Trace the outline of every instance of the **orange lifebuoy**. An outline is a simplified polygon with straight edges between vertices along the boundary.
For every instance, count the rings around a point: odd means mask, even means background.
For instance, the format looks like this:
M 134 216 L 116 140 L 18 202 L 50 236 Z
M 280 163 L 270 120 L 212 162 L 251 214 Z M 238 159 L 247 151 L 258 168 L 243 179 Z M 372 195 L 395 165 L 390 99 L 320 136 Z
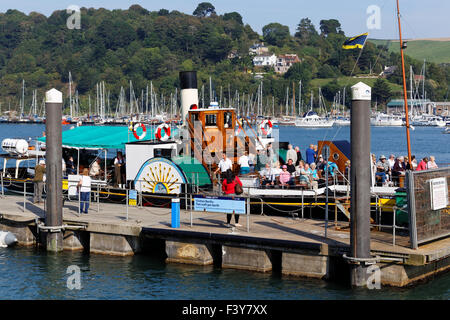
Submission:
M 157 128 L 156 134 L 155 135 L 158 140 L 163 141 L 167 141 L 170 136 L 171 132 L 170 127 L 168 124 L 164 123 L 162 124 L 160 124 Z M 165 134 L 166 135 L 162 136 L 162 130 L 164 130 Z
M 133 128 L 133 134 L 136 139 L 139 140 L 143 139 L 146 135 L 147 130 L 146 129 L 145 125 L 141 123 L 136 123 Z M 143 131 L 141 135 L 137 135 L 137 132 L 136 132 L 139 127 L 141 127 Z

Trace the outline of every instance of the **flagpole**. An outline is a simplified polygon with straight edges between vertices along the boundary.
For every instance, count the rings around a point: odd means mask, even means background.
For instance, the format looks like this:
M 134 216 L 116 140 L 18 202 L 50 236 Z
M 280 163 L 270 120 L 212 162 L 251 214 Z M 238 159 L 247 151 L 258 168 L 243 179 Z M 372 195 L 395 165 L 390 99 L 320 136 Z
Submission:
M 399 35 L 400 46 L 401 56 L 402 70 L 403 84 L 404 102 L 405 108 L 406 130 L 407 141 L 408 157 L 408 162 L 410 166 L 412 169 L 411 156 L 410 133 L 409 128 L 410 128 L 409 121 L 408 103 L 407 99 L 406 76 L 405 72 L 404 57 L 404 48 L 402 38 L 400 15 L 399 6 L 399 0 L 397 0 L 397 13 L 398 17 Z

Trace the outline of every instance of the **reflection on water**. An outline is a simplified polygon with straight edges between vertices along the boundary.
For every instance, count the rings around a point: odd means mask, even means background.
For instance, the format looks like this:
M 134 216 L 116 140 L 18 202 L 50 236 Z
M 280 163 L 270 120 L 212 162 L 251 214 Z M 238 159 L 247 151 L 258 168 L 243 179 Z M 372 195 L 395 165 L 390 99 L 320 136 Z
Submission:
M 4 299 L 167 299 L 190 299 L 195 300 L 220 299 L 254 299 L 271 300 L 284 299 L 291 300 L 314 299 L 450 299 L 450 273 L 436 277 L 435 279 L 408 289 L 384 288 L 380 290 L 371 290 L 351 289 L 345 285 L 319 280 L 282 276 L 278 274 L 264 273 L 218 268 L 211 266 L 194 266 L 179 264 L 165 264 L 164 259 L 145 255 L 138 255 L 130 257 L 120 257 L 100 255 L 90 255 L 80 252 L 66 252 L 54 254 L 32 248 L 1 248 L 0 254 L 0 296 Z M 81 270 L 81 290 L 69 290 L 66 285 L 69 276 L 66 272 L 69 265 L 77 265 Z

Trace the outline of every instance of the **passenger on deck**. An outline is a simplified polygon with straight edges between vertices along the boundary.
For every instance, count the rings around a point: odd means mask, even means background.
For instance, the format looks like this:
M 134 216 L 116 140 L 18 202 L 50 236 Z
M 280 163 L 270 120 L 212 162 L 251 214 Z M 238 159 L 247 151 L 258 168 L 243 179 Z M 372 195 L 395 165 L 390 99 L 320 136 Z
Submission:
M 232 170 L 232 161 L 228 158 L 227 157 L 226 153 L 222 153 L 222 158 L 219 162 L 217 170 L 215 172 L 216 175 L 220 170 L 221 176 L 222 183 L 225 176 L 225 174 L 229 169 Z
M 291 159 L 289 159 L 287 165 L 287 171 L 292 175 L 294 175 L 296 171 L 295 165 L 293 164 L 293 160 Z
M 316 145 L 313 146 L 314 154 L 314 162 L 317 162 L 318 158 L 318 146 Z
M 290 158 L 294 164 L 295 163 L 297 162 L 297 152 L 294 150 L 292 145 L 290 143 L 288 146 L 288 150 L 286 155 L 286 159 L 288 162 Z M 289 167 L 288 170 L 289 172 Z
M 297 146 L 296 145 L 295 150 L 297 154 L 297 159 L 295 163 L 295 166 L 298 166 L 300 161 L 302 160 L 302 155 L 299 147 Z
M 412 167 L 413 168 L 409 169 L 415 171 L 418 165 L 417 160 L 415 155 L 412 155 L 411 157 Z
M 249 160 L 248 153 L 246 150 L 243 155 L 239 158 L 238 163 L 240 167 L 240 174 L 248 174 L 250 171 Z
M 380 156 L 379 160 L 376 165 L 376 172 L 375 176 L 381 177 L 380 178 L 383 185 L 384 187 L 387 183 L 388 185 L 389 176 L 390 172 L 389 165 L 385 156 L 383 155 L 381 156 Z
M 274 166 L 272 166 L 272 172 L 274 176 L 274 180 L 276 185 L 277 183 L 277 178 L 279 182 L 279 180 L 280 172 L 281 174 L 282 170 L 280 166 L 280 162 L 278 161 L 276 161 Z
M 274 186 L 275 182 L 275 178 L 274 169 L 267 163 L 264 169 L 260 171 L 260 182 L 261 186 L 265 186 L 269 185 Z
M 311 184 L 309 165 L 307 163 L 303 166 L 301 163 L 299 166 L 299 177 L 300 184 L 306 184 L 309 188 Z
M 91 166 L 89 173 L 89 177 L 90 176 L 94 178 L 99 178 L 102 174 L 101 165 L 100 167 L 101 160 L 102 159 L 98 158 L 93 163 Z
M 429 158 L 425 157 L 420 162 L 417 167 L 416 170 L 416 171 L 420 171 L 427 170 L 427 167 L 428 159 Z
M 317 164 L 317 169 L 319 172 L 323 172 L 324 170 L 325 163 L 322 155 L 319 155 L 318 160 L 316 164 Z
M 406 166 L 404 162 L 404 158 L 405 157 L 402 156 L 398 157 L 393 167 L 392 171 L 392 175 L 396 177 L 405 175 L 406 167 Z
M 427 164 L 427 169 L 437 169 L 438 167 L 435 161 L 435 157 L 430 155 L 429 160 Z
M 125 163 L 125 161 L 122 155 L 122 152 L 118 151 L 120 152 L 117 152 L 117 155 L 114 160 L 114 164 L 115 182 L 116 180 L 115 186 L 118 187 L 122 188 L 124 183 L 123 179 L 122 178 L 122 167 L 124 167 Z
M 282 166 L 282 171 L 279 176 L 280 184 L 283 187 L 290 185 L 293 185 L 293 179 L 291 175 L 287 170 L 287 166 L 285 165 Z
M 272 146 L 272 143 L 269 142 L 266 149 L 268 161 L 271 165 L 275 165 L 274 164 L 276 160 L 275 157 L 275 153 Z
M 394 165 L 396 161 L 395 159 L 395 155 L 393 154 L 392 153 L 389 157 L 388 161 L 387 159 L 389 166 L 390 170 L 392 171 Z
M 251 173 L 253 173 L 255 170 L 256 158 L 255 154 L 251 153 L 250 153 L 248 157 L 249 159 L 249 168 Z
M 309 174 L 311 182 L 311 185 L 312 189 L 318 189 L 318 185 L 319 179 L 316 168 L 316 164 L 314 163 L 313 162 L 310 166 L 309 170 Z
M 351 171 L 350 173 L 351 167 L 351 161 L 349 160 L 348 159 L 345 163 L 345 176 L 348 180 L 349 181 L 350 181 L 350 177 Z
M 74 164 L 74 161 L 72 156 L 70 156 L 69 159 L 66 164 L 66 171 L 68 175 L 73 175 L 77 174 L 76 171 Z
M 385 184 L 387 179 L 385 170 L 382 164 L 381 167 L 379 167 L 377 161 L 376 163 L 376 158 L 375 154 L 371 154 L 372 162 L 372 170 L 373 178 L 372 176 L 373 181 L 373 185 L 376 185 L 377 183 L 377 178 L 378 176 L 381 180 L 381 182 L 384 186 Z
M 315 156 L 314 145 L 312 144 L 311 143 L 308 149 L 306 149 L 306 163 L 310 164 L 314 162 L 315 162 Z

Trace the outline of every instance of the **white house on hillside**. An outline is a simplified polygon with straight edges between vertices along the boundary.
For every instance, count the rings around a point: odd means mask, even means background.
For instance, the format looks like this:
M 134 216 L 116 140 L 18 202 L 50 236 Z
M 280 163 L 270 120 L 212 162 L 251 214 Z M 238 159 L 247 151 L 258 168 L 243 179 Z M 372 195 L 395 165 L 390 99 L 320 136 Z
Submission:
M 267 53 L 267 54 L 258 55 L 253 58 L 253 65 L 256 66 L 275 66 L 277 59 L 276 55 L 274 54 Z

